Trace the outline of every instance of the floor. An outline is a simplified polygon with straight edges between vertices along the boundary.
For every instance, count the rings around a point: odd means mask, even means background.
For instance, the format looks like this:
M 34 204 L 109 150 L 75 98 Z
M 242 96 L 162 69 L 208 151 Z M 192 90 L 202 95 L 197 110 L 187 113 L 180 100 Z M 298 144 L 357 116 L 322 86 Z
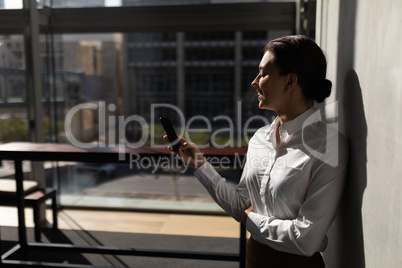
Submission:
M 59 228 L 66 229 L 78 229 L 90 231 L 124 232 L 133 233 L 144 233 L 178 235 L 202 236 L 217 237 L 238 238 L 240 231 L 240 225 L 230 217 L 226 216 L 214 216 L 192 215 L 152 213 L 122 212 L 91 210 L 82 210 L 66 209 L 59 212 L 58 216 L 59 224 Z M 10 207 L 0 207 L 0 226 L 17 226 L 18 224 L 16 208 Z M 27 227 L 33 227 L 32 209 L 26 208 L 25 214 Z M 47 210 L 47 219 L 51 224 L 52 218 L 51 210 Z

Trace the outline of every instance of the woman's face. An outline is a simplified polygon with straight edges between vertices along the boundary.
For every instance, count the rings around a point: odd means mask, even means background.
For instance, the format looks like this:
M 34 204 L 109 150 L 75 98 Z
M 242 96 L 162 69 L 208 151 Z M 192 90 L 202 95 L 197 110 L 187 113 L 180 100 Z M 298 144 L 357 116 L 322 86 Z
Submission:
M 280 76 L 279 69 L 273 62 L 274 56 L 271 52 L 267 51 L 264 55 L 260 63 L 259 68 L 259 73 L 258 75 L 251 84 L 256 90 L 258 94 L 259 108 L 272 110 L 278 112 L 283 106 L 285 100 L 284 95 L 285 90 L 287 83 L 286 75 Z

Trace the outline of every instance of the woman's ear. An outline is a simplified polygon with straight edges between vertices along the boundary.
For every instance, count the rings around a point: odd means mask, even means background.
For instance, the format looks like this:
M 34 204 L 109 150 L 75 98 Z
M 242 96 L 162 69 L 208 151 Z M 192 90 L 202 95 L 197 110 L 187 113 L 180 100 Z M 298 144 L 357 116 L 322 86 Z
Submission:
M 289 73 L 287 78 L 288 78 L 287 85 L 287 89 L 292 90 L 290 89 L 294 89 L 297 84 L 298 80 L 297 75 L 294 73 Z

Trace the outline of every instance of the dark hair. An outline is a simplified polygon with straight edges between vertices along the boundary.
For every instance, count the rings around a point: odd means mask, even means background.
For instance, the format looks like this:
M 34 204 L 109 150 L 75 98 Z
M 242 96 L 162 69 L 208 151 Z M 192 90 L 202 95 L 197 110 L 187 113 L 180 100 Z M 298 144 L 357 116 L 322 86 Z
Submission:
M 291 73 L 295 73 L 297 76 L 299 85 L 301 86 L 303 94 L 308 100 L 315 100 L 319 102 L 322 102 L 331 94 L 332 82 L 326 78 L 327 62 L 324 54 L 320 47 L 311 39 L 302 35 L 295 35 L 293 36 L 286 36 L 271 41 L 264 47 L 264 52 L 272 52 L 274 57 L 274 62 L 279 69 L 281 75 L 285 75 Z

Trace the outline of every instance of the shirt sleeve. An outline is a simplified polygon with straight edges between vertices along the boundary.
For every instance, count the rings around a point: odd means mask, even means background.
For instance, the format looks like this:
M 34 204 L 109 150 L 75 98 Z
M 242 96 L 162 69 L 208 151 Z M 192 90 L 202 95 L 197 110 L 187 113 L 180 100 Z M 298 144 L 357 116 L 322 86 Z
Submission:
M 241 217 L 244 211 L 251 205 L 248 191 L 246 186 L 246 182 L 244 176 L 246 173 L 246 166 L 243 170 L 241 178 L 239 184 L 235 184 L 221 177 L 217 171 L 213 167 L 210 163 L 206 162 L 195 171 L 195 175 L 203 186 L 204 186 L 211 196 L 219 206 L 237 221 L 241 222 Z
M 347 167 L 347 148 L 339 156 L 340 163 L 335 167 L 323 163 L 313 171 L 309 188 L 307 192 L 306 197 L 299 210 L 297 218 L 288 220 L 279 219 L 273 216 L 266 216 L 253 212 L 249 213 L 246 223 L 246 227 L 252 234 L 254 239 L 275 249 L 295 254 L 310 256 L 319 251 L 324 249 L 321 247 L 325 241 L 327 232 L 332 222 L 336 215 L 337 207 L 343 191 Z

